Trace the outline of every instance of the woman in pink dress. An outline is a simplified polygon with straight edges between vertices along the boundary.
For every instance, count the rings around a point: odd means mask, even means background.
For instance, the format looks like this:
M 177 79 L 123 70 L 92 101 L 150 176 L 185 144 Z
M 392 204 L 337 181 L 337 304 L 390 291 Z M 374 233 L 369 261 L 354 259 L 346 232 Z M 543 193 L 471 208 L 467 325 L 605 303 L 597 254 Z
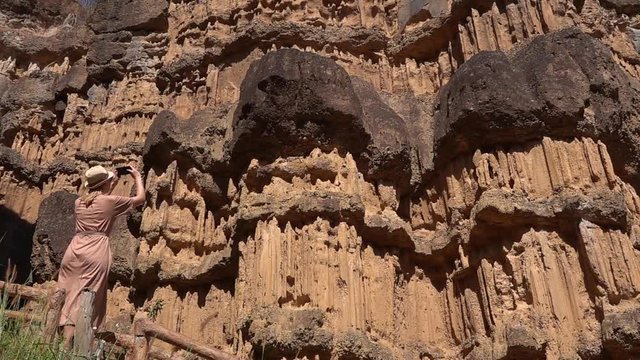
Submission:
M 64 344 L 66 348 L 70 348 L 73 339 L 77 317 L 79 296 L 83 288 L 89 288 L 95 292 L 93 326 L 96 330 L 103 321 L 106 311 L 108 276 L 112 260 L 111 250 L 109 244 L 109 237 L 115 218 L 128 212 L 145 201 L 145 190 L 140 173 L 132 168 L 128 168 L 128 172 L 134 177 L 136 185 L 136 196 L 132 197 L 110 195 L 117 182 L 118 178 L 113 172 L 107 171 L 103 166 L 94 166 L 85 172 L 85 185 L 90 191 L 75 201 L 76 233 L 65 252 L 59 273 L 58 287 L 66 289 L 66 296 L 59 324 L 63 327 Z

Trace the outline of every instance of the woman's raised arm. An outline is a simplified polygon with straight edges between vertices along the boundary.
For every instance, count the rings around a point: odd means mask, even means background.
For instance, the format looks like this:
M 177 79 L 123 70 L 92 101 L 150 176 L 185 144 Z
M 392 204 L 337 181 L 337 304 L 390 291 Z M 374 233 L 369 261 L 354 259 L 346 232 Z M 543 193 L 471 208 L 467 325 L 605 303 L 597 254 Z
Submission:
M 146 193 L 143 182 L 142 177 L 140 173 L 137 169 L 133 168 L 130 171 L 130 172 L 134 178 L 136 185 L 136 195 L 132 199 L 133 205 L 138 206 L 144 203 L 146 199 Z

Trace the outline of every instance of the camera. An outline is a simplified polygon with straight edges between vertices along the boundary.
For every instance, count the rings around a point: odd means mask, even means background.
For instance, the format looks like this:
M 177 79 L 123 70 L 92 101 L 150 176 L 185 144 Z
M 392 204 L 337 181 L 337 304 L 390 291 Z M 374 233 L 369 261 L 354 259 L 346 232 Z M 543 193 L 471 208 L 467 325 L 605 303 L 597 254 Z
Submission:
M 121 167 L 117 167 L 116 170 L 117 175 L 120 176 L 124 175 L 129 174 L 132 169 L 131 166 L 123 166 Z

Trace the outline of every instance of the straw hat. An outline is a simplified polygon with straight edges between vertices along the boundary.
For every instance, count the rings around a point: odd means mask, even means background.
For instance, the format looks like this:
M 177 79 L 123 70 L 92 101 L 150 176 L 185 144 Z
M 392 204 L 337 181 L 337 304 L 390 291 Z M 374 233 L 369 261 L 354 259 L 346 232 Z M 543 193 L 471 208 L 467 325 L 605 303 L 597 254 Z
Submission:
M 85 181 L 84 186 L 90 189 L 94 189 L 99 187 L 111 179 L 116 175 L 112 171 L 107 171 L 103 166 L 97 165 L 99 166 L 94 166 L 88 169 L 85 173 Z

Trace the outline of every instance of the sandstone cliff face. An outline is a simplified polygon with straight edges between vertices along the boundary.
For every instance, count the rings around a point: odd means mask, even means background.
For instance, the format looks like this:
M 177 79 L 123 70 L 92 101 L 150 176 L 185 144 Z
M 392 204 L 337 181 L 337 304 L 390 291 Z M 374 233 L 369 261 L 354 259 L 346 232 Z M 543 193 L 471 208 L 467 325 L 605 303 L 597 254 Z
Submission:
M 13 0 L 0 2 L 0 208 L 3 214 L 0 265 L 10 256 L 26 271 L 29 250 L 35 278 L 42 283 L 53 278 L 73 229 L 73 203 L 85 168 L 98 164 L 110 167 L 133 163 L 144 169 L 148 201 L 139 211 L 119 221 L 111 238 L 114 257 L 107 326 L 126 330 L 135 311 L 164 300 L 158 323 L 240 356 L 261 359 L 544 359 L 636 358 L 640 352 L 640 203 L 638 196 L 640 73 L 640 8 L 632 2 L 543 0 L 506 2 L 395 0 L 373 1 L 221 1 Z M 115 192 L 125 196 L 133 190 L 131 179 L 123 179 Z

